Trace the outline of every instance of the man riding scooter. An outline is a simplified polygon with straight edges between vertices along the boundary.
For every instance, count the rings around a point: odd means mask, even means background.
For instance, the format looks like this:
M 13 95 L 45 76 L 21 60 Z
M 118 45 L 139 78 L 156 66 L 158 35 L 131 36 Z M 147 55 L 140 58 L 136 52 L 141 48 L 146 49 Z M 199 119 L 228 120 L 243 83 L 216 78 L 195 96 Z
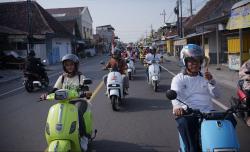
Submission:
M 25 71 L 28 72 L 32 73 L 32 74 L 36 75 L 37 79 L 43 79 L 47 77 L 47 75 L 45 71 L 44 66 L 41 62 L 40 59 L 34 57 L 36 56 L 36 55 L 34 51 L 32 50 L 31 50 L 27 57 L 27 59 L 25 65 Z
M 162 59 L 161 61 L 161 55 L 156 53 L 156 47 L 155 46 L 151 46 L 150 48 L 149 46 L 149 51 L 145 57 L 144 62 L 145 64 L 149 65 L 150 63 L 151 65 L 152 60 L 154 60 L 159 63 L 161 63 Z M 148 66 L 147 66 L 146 71 L 146 75 L 148 79 Z
M 204 53 L 202 49 L 197 45 L 193 44 L 189 44 L 184 46 L 181 52 L 182 56 L 183 64 L 185 65 L 185 69 L 180 73 L 175 76 L 172 80 L 171 86 L 171 90 L 177 91 L 177 100 L 172 100 L 173 109 L 173 113 L 176 117 L 177 127 L 186 149 L 184 150 L 187 152 L 195 152 L 200 151 L 198 141 L 199 123 L 199 119 L 191 115 L 187 116 L 184 116 L 187 110 L 187 106 L 178 101 L 182 101 L 193 109 L 197 109 L 205 113 L 214 110 L 212 101 L 212 97 L 219 97 L 219 92 L 214 79 L 210 72 L 206 69 L 204 73 L 205 74 L 201 73 L 201 66 L 204 59 Z M 237 122 L 233 118 L 229 118 L 233 123 L 233 124 Z
M 120 50 L 116 48 L 115 47 L 114 53 L 113 51 L 112 57 L 109 61 L 104 68 L 105 69 L 109 69 L 109 68 L 113 69 L 117 69 L 122 75 L 123 79 L 124 93 L 127 94 L 128 94 L 129 82 L 128 77 L 126 75 L 127 65 L 124 59 L 122 59 Z M 107 82 L 107 79 L 108 75 L 105 75 L 103 78 L 105 86 L 106 86 Z

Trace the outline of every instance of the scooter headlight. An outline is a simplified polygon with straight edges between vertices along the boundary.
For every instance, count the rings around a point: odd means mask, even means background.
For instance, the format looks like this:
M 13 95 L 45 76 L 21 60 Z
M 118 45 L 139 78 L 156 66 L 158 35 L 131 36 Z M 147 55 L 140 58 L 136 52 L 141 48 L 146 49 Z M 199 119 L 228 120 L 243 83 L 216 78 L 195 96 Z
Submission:
M 46 125 L 45 130 L 48 135 L 50 135 L 50 131 L 49 124 L 47 122 Z
M 233 149 L 229 148 L 225 148 L 221 149 L 214 149 L 214 152 L 237 152 L 239 150 L 232 148 Z
M 71 123 L 71 125 L 69 133 L 72 134 L 76 129 L 76 123 L 77 125 L 76 121 L 75 121 Z

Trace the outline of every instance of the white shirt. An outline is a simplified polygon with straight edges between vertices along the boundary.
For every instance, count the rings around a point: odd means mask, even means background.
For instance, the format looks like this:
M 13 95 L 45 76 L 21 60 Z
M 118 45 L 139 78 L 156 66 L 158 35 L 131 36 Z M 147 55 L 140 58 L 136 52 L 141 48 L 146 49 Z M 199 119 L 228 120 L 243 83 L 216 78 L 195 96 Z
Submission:
M 61 75 L 56 82 L 54 86 L 54 88 L 61 89 L 70 89 L 68 90 L 74 89 L 78 89 L 79 87 L 79 76 L 77 75 L 73 76 L 75 77 L 70 78 L 66 76 L 64 76 L 64 80 L 62 85 L 61 81 L 62 83 L 62 75 Z M 84 81 L 85 77 L 86 76 L 82 75 L 80 77 L 80 82 L 81 86 L 83 83 L 83 79 Z
M 182 73 L 177 74 L 172 80 L 171 86 L 171 90 L 175 90 L 177 93 L 177 99 L 178 99 L 185 103 L 191 108 L 195 109 L 199 109 L 202 112 L 208 112 L 212 110 L 214 110 L 213 104 L 211 98 L 214 97 L 219 97 L 219 93 L 215 84 L 215 80 L 210 81 L 210 82 L 203 77 L 199 75 L 197 76 L 193 76 L 185 75 Z M 186 109 L 185 105 L 176 100 L 172 100 L 173 110 L 177 108 L 182 108 Z M 214 85 L 210 84 L 213 81 Z
M 148 63 L 152 61 L 154 59 L 159 62 L 161 61 L 161 54 L 157 54 L 159 53 L 155 54 L 155 57 L 153 54 L 149 53 L 145 56 L 146 63 L 147 62 Z

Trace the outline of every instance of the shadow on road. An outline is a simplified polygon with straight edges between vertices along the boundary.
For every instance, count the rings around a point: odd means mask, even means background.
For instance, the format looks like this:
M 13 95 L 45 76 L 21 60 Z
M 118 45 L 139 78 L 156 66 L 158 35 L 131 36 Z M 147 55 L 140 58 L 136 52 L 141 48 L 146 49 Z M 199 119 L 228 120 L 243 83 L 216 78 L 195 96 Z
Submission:
M 158 151 L 153 148 L 162 147 L 160 146 L 144 145 L 140 145 L 132 143 L 123 142 L 119 141 L 102 140 L 98 140 L 93 142 L 93 145 L 91 145 L 89 152 L 104 152 L 102 151 L 111 152 L 126 152 L 130 151 L 143 152 L 155 152 Z
M 126 98 L 125 101 L 122 106 L 121 112 L 130 112 L 147 111 L 152 111 L 163 110 L 167 110 L 172 108 L 172 106 L 171 102 L 168 102 L 167 99 L 163 100 L 155 99 L 157 100 L 152 99 L 138 98 L 131 97 L 133 98 Z

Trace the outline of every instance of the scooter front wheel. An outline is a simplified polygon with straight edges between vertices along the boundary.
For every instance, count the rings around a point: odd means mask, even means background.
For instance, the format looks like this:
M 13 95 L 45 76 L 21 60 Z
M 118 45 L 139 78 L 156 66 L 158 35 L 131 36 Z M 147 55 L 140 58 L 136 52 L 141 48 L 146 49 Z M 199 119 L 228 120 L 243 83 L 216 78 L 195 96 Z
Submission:
M 129 80 L 132 80 L 132 73 L 130 71 L 128 74 Z
M 47 75 L 44 79 L 43 85 L 46 87 L 50 86 L 49 85 L 49 79 Z
M 33 83 L 31 81 L 27 80 L 27 82 L 26 80 L 24 84 L 25 86 L 26 91 L 27 89 L 27 92 L 32 92 L 34 88 L 33 87 Z
M 111 96 L 111 100 L 112 108 L 114 111 L 119 111 L 120 110 L 119 105 L 119 101 L 118 97 L 114 95 L 115 96 Z
M 157 92 L 158 86 L 158 85 L 157 81 L 154 81 L 153 84 L 153 88 L 155 92 Z

